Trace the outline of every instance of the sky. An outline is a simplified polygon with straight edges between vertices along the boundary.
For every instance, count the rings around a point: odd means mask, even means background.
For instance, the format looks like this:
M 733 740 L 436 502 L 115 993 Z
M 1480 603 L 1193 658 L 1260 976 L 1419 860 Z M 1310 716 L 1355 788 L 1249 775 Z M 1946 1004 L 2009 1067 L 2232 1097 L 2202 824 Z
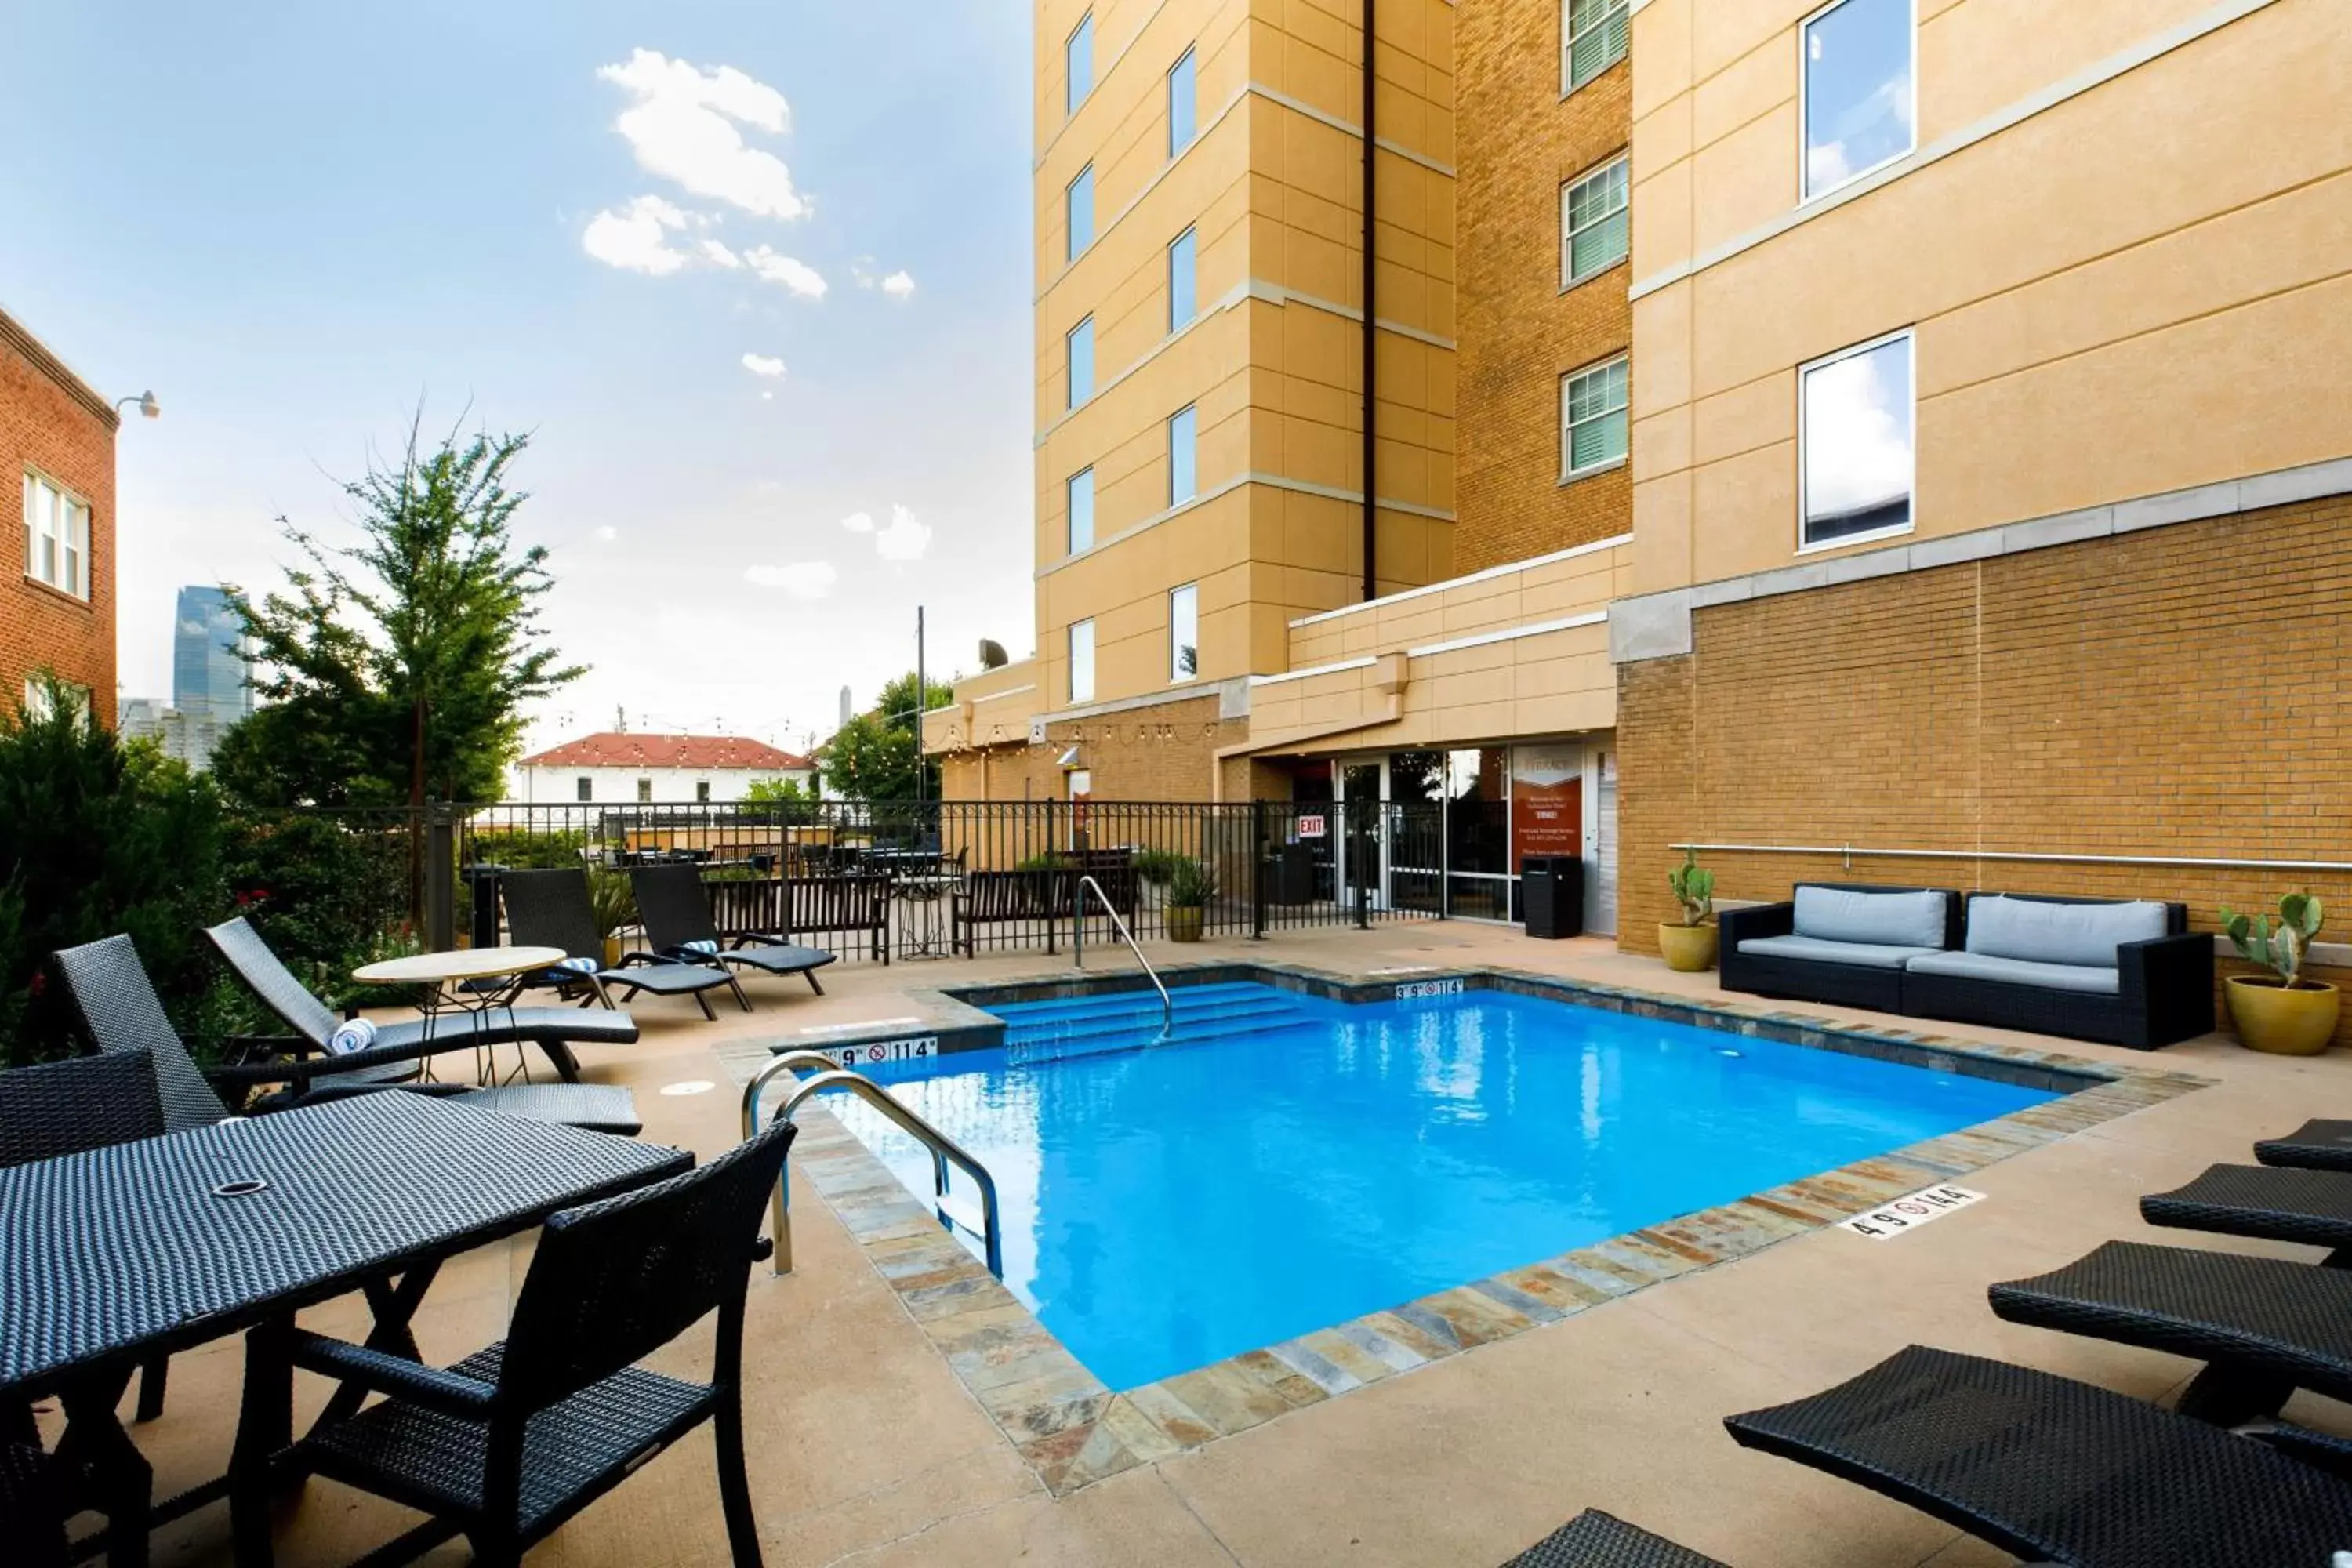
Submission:
M 340 483 L 397 446 L 420 407 L 426 430 L 529 431 L 517 538 L 551 552 L 545 623 L 562 652 L 593 668 L 533 717 L 532 746 L 610 726 L 749 734 L 793 748 L 831 730 L 845 683 L 861 708 L 914 660 L 915 606 L 928 605 L 932 672 L 972 668 L 980 637 L 1032 647 L 1029 16 L 1018 0 L 405 0 L 399 5 L 0 0 L 0 57 L 17 61 L 0 116 L 0 304 L 110 398 L 155 391 L 161 419 L 126 418 L 118 445 L 118 635 L 123 694 L 168 695 L 173 596 L 184 583 L 271 586 L 292 557 L 275 520 L 351 538 Z

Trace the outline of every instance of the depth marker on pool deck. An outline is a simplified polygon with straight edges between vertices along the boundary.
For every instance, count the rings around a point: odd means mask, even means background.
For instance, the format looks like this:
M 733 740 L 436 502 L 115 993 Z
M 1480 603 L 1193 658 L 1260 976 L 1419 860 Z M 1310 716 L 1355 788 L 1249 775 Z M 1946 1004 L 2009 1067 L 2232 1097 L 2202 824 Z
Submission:
M 1947 1184 L 1930 1187 L 1897 1199 L 1876 1209 L 1838 1222 L 1839 1228 L 1873 1239 L 1890 1239 L 1953 1211 L 1982 1200 L 1985 1194 Z
M 844 1023 L 803 1026 L 798 1031 L 803 1035 L 845 1033 L 857 1030 L 887 1028 L 904 1025 L 920 1023 L 922 1019 L 915 1015 L 876 1020 L 862 1020 Z

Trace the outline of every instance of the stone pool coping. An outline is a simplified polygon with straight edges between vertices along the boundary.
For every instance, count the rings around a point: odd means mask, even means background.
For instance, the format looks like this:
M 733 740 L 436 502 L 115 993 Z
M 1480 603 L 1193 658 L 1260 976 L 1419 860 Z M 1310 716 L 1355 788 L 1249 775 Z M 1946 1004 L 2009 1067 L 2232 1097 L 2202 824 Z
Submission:
M 1426 994 L 1498 990 L 2051 1090 L 2063 1098 L 1444 1290 L 1127 1391 L 1109 1390 L 978 1261 L 856 1137 L 824 1111 L 805 1111 L 793 1159 L 971 1394 L 1055 1496 L 1250 1428 L 1286 1414 L 1810 1232 L 2210 1083 L 2196 1075 L 1791 1013 L 1755 1011 L 1497 966 L 1388 970 L 1376 978 L 1286 963 L 1234 962 L 1166 967 L 1170 985 L 1252 980 L 1353 1002 L 1397 998 L 1401 986 Z M 913 1037 L 945 1054 L 1001 1045 L 1003 1024 L 983 1010 L 989 1002 L 1150 989 L 1131 971 L 1074 978 L 1067 972 L 908 994 L 922 1024 L 764 1043 L 765 1049 L 871 1047 Z

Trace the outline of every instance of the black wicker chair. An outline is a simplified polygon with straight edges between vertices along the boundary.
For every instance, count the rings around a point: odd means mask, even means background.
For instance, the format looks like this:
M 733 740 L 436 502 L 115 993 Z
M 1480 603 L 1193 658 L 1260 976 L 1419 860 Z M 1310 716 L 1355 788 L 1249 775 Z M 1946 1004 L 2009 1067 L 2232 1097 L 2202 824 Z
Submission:
M 746 966 L 773 975 L 798 974 L 805 978 L 814 993 L 824 994 L 814 971 L 836 961 L 833 952 L 785 942 L 772 934 L 737 936 L 730 947 L 722 939 L 698 868 L 689 865 L 636 867 L 630 871 L 634 893 L 649 946 L 663 958 L 709 966 Z
M 499 882 L 513 945 L 554 947 L 572 958 L 598 965 L 593 969 L 556 967 L 521 977 L 524 986 L 552 987 L 562 994 L 614 1006 L 608 988 L 619 985 L 632 995 L 641 991 L 663 996 L 691 995 L 708 1018 L 716 1019 L 705 993 L 722 986 L 730 990 L 745 1013 L 751 1007 L 732 973 L 702 965 L 677 963 L 651 953 L 630 952 L 617 967 L 602 965 L 603 934 L 597 931 L 584 871 L 575 868 L 504 872 Z
M 2215 1164 L 2188 1184 L 2163 1194 L 2147 1194 L 2140 1200 L 2141 1215 L 2150 1225 L 2331 1247 L 2326 1267 L 2352 1270 L 2352 1172 Z
M 89 1039 L 102 1051 L 145 1050 L 152 1055 L 170 1131 L 213 1124 L 232 1112 L 215 1083 L 242 1095 L 257 1085 L 282 1082 L 288 1072 L 282 1062 L 250 1063 L 215 1068 L 208 1077 L 191 1058 L 164 1013 L 129 936 L 118 935 L 54 954 Z M 413 1064 L 372 1062 L 376 1051 L 329 1059 L 330 1065 L 357 1064 L 310 1082 L 310 1099 L 391 1089 L 463 1097 L 468 1107 L 632 1136 L 641 1128 L 629 1089 L 618 1086 L 522 1084 L 491 1088 L 415 1081 Z
M 2266 1445 L 2090 1384 L 1993 1361 L 1913 1345 L 1849 1382 L 1794 1403 L 1728 1417 L 1726 1426 L 1742 1446 L 1795 1460 L 1874 1489 L 2024 1559 L 2085 1568 L 2318 1568 L 2352 1542 L 2352 1483 Z
M 554 1215 L 543 1228 L 505 1339 L 445 1371 L 281 1325 L 255 1331 L 248 1346 L 259 1386 L 277 1387 L 291 1366 L 385 1394 L 385 1401 L 341 1421 L 324 1421 L 291 1450 L 290 1464 L 434 1515 L 433 1520 L 369 1558 L 393 1561 L 464 1533 L 478 1563 L 506 1565 L 706 1419 L 714 1422 L 724 1516 L 736 1568 L 758 1568 L 761 1558 L 745 1473 L 740 1408 L 740 1358 L 746 1293 L 764 1205 L 782 1171 L 795 1128 L 780 1121 L 709 1164 L 652 1187 Z M 697 1384 L 651 1372 L 635 1364 L 715 1310 L 719 1316 L 711 1382 Z M 239 1479 L 233 1506 L 247 1520 L 267 1508 L 270 1470 Z
M 70 1560 L 65 1521 L 81 1502 L 67 1467 L 32 1443 L 0 1441 L 0 1539 L 6 1541 L 6 1561 L 19 1568 L 64 1568 Z
M 2263 1165 L 2352 1172 L 2352 1121 L 2314 1120 L 2282 1138 L 2259 1142 L 2253 1146 L 2256 1157 Z
M 1597 1510 L 1587 1510 L 1559 1530 L 1510 1560 L 1502 1568 L 1725 1568 L 1721 1563 Z

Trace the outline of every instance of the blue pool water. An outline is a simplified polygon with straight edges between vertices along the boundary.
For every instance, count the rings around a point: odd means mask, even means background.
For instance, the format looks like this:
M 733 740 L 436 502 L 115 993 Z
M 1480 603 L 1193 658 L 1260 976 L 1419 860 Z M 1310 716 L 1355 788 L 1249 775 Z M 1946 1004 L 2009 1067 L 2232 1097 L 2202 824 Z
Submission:
M 1159 1032 L 1158 1004 L 1129 994 L 990 1007 L 1009 1021 L 1006 1048 L 865 1068 L 989 1166 L 1003 1205 L 1005 1282 L 1096 1374 L 1115 1390 L 1149 1382 L 2047 1100 L 2047 1092 L 1497 992 L 1351 1005 L 1255 984 L 1179 989 L 1179 1027 L 1170 1043 L 1137 1048 Z M 930 1195 L 930 1164 L 919 1145 L 852 1100 L 826 1103 L 921 1196 Z

